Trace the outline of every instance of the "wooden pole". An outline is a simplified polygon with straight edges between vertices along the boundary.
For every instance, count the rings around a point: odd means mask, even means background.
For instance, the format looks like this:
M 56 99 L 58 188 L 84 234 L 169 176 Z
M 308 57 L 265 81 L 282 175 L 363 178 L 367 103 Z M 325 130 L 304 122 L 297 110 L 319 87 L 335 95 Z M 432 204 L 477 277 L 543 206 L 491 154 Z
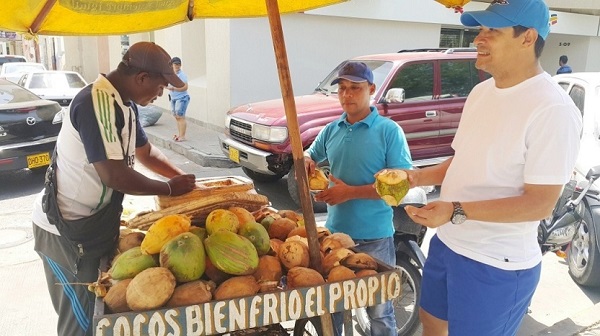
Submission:
M 306 230 L 309 248 L 311 268 L 321 272 L 322 268 L 321 261 L 320 248 L 317 236 L 316 225 L 311 198 L 308 188 L 308 177 L 304 165 L 303 147 L 301 141 L 295 102 L 292 85 L 280 16 L 278 3 L 277 0 L 265 0 L 267 9 L 271 32 L 283 100 L 295 169 L 289 173 L 288 178 L 294 178 L 294 172 L 298 182 L 299 192 Z M 324 336 L 329 336 L 333 335 L 333 327 L 330 313 L 321 316 L 323 331 Z

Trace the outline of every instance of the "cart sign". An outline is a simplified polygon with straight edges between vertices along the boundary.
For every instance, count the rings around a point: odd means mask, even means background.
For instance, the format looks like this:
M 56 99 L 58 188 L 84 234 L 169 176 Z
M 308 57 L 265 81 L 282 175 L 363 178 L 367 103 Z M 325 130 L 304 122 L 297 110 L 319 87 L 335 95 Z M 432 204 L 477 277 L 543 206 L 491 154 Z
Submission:
M 374 275 L 312 287 L 308 287 L 269 293 L 229 300 L 211 301 L 203 304 L 149 311 L 104 315 L 100 312 L 94 318 L 95 336 L 135 336 L 140 335 L 173 336 L 196 336 L 216 334 L 248 329 L 293 320 L 305 318 L 379 304 L 393 299 L 401 295 L 401 271 L 393 270 Z

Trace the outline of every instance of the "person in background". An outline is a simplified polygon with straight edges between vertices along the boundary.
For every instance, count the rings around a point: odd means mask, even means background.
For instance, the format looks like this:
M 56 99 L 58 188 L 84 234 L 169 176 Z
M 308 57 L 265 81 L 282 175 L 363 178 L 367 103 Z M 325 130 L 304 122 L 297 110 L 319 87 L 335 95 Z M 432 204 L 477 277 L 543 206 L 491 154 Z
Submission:
M 540 220 L 550 215 L 565 184 L 572 174 L 579 150 L 579 136 L 582 126 L 581 115 L 569 96 L 542 68 L 539 61 L 549 30 L 549 9 L 542 0 L 493 1 L 485 11 L 464 12 L 460 20 L 467 27 L 479 26 L 480 30 L 474 41 L 478 53 L 475 67 L 491 74 L 492 78 L 475 86 L 469 95 L 453 142 L 454 156 L 438 165 L 408 172 L 411 186 L 428 185 L 441 185 L 440 198 L 420 208 L 408 206 L 404 209 L 415 222 L 437 230 L 431 241 L 423 273 L 420 315 L 423 326 L 423 336 L 457 335 L 464 336 L 508 336 L 516 334 L 529 305 L 540 278 L 541 252 L 537 242 L 537 230 Z
M 340 69 L 338 76 L 331 84 L 338 84 L 338 99 L 344 111 L 341 117 L 325 126 L 305 153 L 305 164 L 309 177 L 316 170 L 316 163 L 328 160 L 330 167 L 330 186 L 314 196 L 315 200 L 328 203 L 328 215 L 326 226 L 331 232 L 342 232 L 351 236 L 357 245 L 355 249 L 365 252 L 389 265 L 395 265 L 396 261 L 393 239 L 394 228 L 392 223 L 393 211 L 380 197 L 373 186 L 376 173 L 385 168 L 410 169 L 413 165 L 404 132 L 397 123 L 380 115 L 378 110 L 370 104 L 371 96 L 376 91 L 372 71 L 363 62 L 349 62 Z M 371 335 L 386 336 L 397 335 L 394 310 L 391 301 L 386 303 L 366 308 L 371 322 Z M 341 335 L 343 319 L 341 312 L 333 315 L 336 335 Z
M 181 60 L 178 56 L 171 59 L 171 64 L 174 71 L 184 84 L 182 87 L 168 86 L 167 89 L 170 90 L 169 97 L 171 105 L 171 110 L 176 120 L 178 132 L 179 133 L 173 136 L 173 140 L 177 142 L 186 140 L 186 121 L 185 117 L 187 108 L 189 104 L 190 97 L 187 91 L 188 87 L 188 81 L 187 76 L 181 69 Z
M 563 55 L 559 57 L 559 66 L 560 66 L 556 73 L 556 74 L 571 73 L 572 73 L 572 69 L 568 64 L 567 66 L 568 58 L 566 55 Z
M 194 174 L 187 174 L 169 162 L 165 155 L 149 142 L 139 122 L 136 104 L 146 106 L 162 95 L 165 86 L 183 87 L 184 83 L 175 74 L 169 63 L 171 57 L 159 46 L 150 42 L 140 42 L 131 46 L 116 69 L 105 75 L 101 74 L 94 82 L 80 91 L 73 100 L 63 122 L 57 141 L 55 154 L 56 170 L 48 170 L 47 175 L 56 174 L 56 184 L 53 188 L 46 182 L 46 188 L 36 198 L 32 215 L 35 249 L 42 259 L 48 288 L 54 308 L 58 315 L 57 335 L 92 336 L 95 295 L 82 284 L 95 282 L 98 278 L 101 257 L 110 257 L 116 246 L 119 233 L 123 194 L 176 196 L 191 191 L 195 185 Z M 56 202 L 61 220 L 50 219 L 47 188 L 56 191 Z M 168 179 L 164 181 L 146 177 L 133 169 L 136 160 L 154 172 Z M 77 244 L 69 238 L 74 230 L 85 235 Z M 69 226 L 58 225 L 63 221 L 71 221 Z M 98 219 L 100 214 L 102 219 L 111 218 L 110 222 Z

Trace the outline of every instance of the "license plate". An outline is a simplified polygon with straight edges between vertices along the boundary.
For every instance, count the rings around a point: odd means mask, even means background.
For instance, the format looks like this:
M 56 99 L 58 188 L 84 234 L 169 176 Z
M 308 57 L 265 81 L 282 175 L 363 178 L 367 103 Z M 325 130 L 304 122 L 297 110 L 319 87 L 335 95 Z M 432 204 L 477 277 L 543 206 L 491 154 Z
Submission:
M 48 152 L 44 153 L 27 156 L 27 165 L 29 169 L 34 168 L 46 166 L 50 164 L 50 156 Z
M 230 146 L 229 149 L 229 158 L 233 161 L 237 163 L 240 163 L 240 155 L 239 150 L 236 149 Z

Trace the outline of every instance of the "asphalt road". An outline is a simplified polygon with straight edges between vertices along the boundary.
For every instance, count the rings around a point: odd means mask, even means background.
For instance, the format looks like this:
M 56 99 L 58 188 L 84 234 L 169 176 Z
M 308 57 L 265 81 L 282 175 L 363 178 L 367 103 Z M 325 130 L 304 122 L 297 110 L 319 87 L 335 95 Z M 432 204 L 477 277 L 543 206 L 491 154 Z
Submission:
M 33 250 L 30 217 L 33 202 L 36 195 L 42 188 L 44 176 L 23 172 L 8 174 L 0 174 L 0 289 L 0 317 L 0 336 L 20 336 L 55 335 L 56 317 L 47 293 L 40 259 Z M 585 336 L 600 335 L 600 328 L 596 327 L 580 333 L 582 326 L 590 326 L 600 320 L 600 309 L 596 306 L 600 301 L 600 290 L 582 288 L 574 284 L 568 275 L 566 262 L 553 254 L 548 254 L 543 258 L 542 278 L 531 306 L 531 313 L 527 315 L 517 336 L 540 335 L 574 335 Z M 243 175 L 241 169 L 204 168 L 171 151 L 163 150 L 168 157 L 177 165 L 199 177 Z M 269 184 L 254 183 L 258 192 L 267 196 L 277 209 L 298 209 L 287 193 L 287 181 L 283 179 L 277 183 Z M 150 196 L 137 197 L 128 196 L 125 202 L 125 207 L 138 208 L 153 206 L 154 199 Z M 138 167 L 139 172 L 148 173 L 143 167 Z M 427 252 L 427 239 L 422 249 Z M 435 233 L 430 229 L 428 237 Z M 556 323 L 557 327 L 548 329 Z

